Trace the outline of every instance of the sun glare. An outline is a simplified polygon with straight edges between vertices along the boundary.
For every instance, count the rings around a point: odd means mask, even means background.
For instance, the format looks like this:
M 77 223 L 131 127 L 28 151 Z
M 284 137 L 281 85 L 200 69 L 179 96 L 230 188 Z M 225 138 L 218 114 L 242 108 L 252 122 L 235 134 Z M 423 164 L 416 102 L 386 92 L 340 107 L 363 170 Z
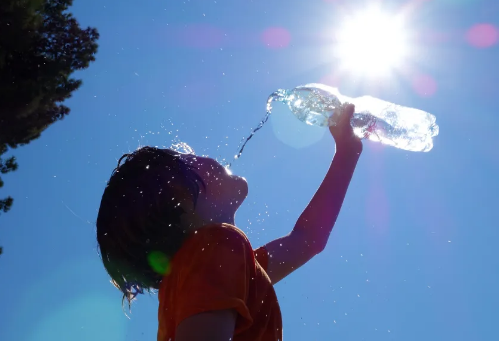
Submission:
M 408 55 L 408 49 L 407 36 L 401 16 L 392 16 L 377 9 L 370 9 L 352 17 L 346 18 L 345 23 L 341 26 L 336 35 L 336 39 L 337 43 L 335 47 L 336 52 L 343 68 L 360 75 L 373 76 L 379 76 L 388 74 L 395 69 L 398 68 Z

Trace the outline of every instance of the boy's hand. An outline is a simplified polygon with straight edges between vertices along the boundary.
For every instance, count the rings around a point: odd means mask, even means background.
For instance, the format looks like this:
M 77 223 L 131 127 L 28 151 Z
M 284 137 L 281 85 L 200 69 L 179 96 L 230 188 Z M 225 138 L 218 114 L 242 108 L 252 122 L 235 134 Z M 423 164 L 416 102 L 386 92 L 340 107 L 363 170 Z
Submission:
M 362 151 L 362 141 L 354 134 L 351 126 L 350 121 L 354 113 L 355 107 L 353 104 L 346 103 L 340 108 L 341 112 L 337 125 L 329 127 L 331 133 L 335 141 L 337 150 L 359 153 Z

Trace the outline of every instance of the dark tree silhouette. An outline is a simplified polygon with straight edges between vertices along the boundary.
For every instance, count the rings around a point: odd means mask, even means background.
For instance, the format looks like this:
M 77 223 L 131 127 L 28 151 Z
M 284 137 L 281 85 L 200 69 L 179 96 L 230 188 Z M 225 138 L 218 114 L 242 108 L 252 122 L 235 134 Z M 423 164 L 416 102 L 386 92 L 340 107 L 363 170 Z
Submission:
M 0 0 L 0 174 L 5 174 L 18 169 L 14 156 L 3 160 L 1 157 L 10 150 L 29 143 L 39 137 L 42 132 L 52 124 L 69 114 L 70 109 L 61 103 L 67 99 L 81 86 L 82 81 L 70 77 L 74 71 L 86 69 L 95 58 L 98 46 L 96 42 L 99 36 L 95 28 L 82 29 L 76 20 L 68 10 L 74 0 Z M 8 211 L 12 205 L 13 198 L 0 199 L 0 214 Z M 0 177 L 0 188 L 4 185 Z
M 17 165 L 15 157 L 11 157 L 4 162 L 4 161 L 0 156 L 0 174 L 5 174 L 9 172 L 14 171 L 17 169 L 18 165 Z M 5 213 L 9 210 L 12 205 L 13 201 L 13 197 L 8 197 L 8 198 L 0 200 L 0 212 L 4 212 Z M 3 187 L 4 183 L 2 179 L 0 177 L 0 188 Z M 0 255 L 1 253 L 1 248 L 0 250 Z

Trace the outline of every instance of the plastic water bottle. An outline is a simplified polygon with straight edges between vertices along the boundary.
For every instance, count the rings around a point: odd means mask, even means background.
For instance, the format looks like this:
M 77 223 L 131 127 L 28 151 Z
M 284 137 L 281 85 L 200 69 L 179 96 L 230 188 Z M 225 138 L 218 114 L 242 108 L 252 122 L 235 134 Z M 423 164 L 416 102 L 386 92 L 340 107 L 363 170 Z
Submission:
M 355 112 L 351 120 L 354 133 L 360 138 L 380 142 L 403 150 L 429 152 L 433 147 L 433 137 L 438 136 L 439 130 L 435 116 L 421 110 L 398 105 L 369 96 L 364 96 L 356 98 L 351 98 L 341 95 L 337 89 L 326 85 L 313 83 L 297 87 L 291 90 L 278 90 L 269 97 L 267 104 L 267 120 L 272 110 L 272 102 L 277 101 L 285 103 L 296 117 L 307 124 L 325 127 L 335 125 L 341 112 L 339 109 L 343 103 L 348 102 L 355 105 Z

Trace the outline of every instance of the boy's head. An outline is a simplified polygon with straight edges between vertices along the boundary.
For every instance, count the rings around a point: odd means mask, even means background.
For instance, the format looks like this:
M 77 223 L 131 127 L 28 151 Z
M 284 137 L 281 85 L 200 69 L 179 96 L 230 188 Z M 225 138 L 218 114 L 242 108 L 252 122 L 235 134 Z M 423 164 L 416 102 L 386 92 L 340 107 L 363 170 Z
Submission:
M 144 289 L 158 289 L 162 278 L 169 271 L 169 261 L 181 246 L 184 240 L 191 231 L 211 222 L 216 223 L 226 222 L 231 223 L 235 212 L 247 195 L 247 184 L 243 178 L 230 175 L 220 164 L 213 159 L 178 153 L 172 150 L 144 147 L 130 154 L 124 154 L 112 174 L 103 194 L 97 220 L 97 238 L 104 266 L 111 277 L 114 285 L 124 293 L 124 298 L 130 301 L 136 294 Z

